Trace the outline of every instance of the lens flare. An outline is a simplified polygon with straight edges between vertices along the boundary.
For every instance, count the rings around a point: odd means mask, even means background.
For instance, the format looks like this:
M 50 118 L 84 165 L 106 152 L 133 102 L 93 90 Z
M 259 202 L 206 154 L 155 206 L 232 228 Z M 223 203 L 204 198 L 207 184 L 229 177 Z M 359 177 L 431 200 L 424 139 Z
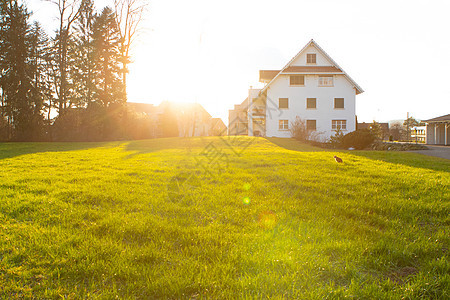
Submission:
M 277 218 L 274 212 L 270 211 L 264 211 L 260 213 L 258 217 L 259 226 L 265 229 L 270 229 L 274 228 L 277 222 Z
M 250 204 L 250 198 L 248 197 L 244 197 L 242 200 L 243 204 L 247 205 Z
M 244 190 L 248 191 L 251 187 L 252 186 L 248 183 L 247 183 L 243 185 Z

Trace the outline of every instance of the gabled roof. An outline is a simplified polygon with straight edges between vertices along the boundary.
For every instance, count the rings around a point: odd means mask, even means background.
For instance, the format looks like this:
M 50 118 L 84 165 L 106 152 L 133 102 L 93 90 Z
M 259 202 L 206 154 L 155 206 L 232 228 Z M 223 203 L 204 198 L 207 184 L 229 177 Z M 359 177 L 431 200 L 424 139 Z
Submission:
M 259 80 L 260 82 L 271 81 L 279 72 L 280 74 L 280 70 L 260 70 L 260 80 Z
M 448 114 L 446 115 L 434 118 L 427 120 L 422 121 L 424 122 L 441 122 L 450 121 L 450 114 Z
M 353 85 L 356 90 L 356 95 L 365 92 L 337 63 L 316 43 L 312 38 L 286 65 L 279 71 L 261 91 L 262 94 L 280 74 L 285 73 L 297 72 L 300 73 L 316 73 L 320 72 L 331 73 L 342 73 L 349 81 Z M 328 67 L 322 66 L 302 66 L 304 67 L 296 66 L 291 66 L 292 61 L 293 63 L 311 44 L 333 65 Z M 263 74 L 265 77 L 263 78 L 268 78 L 276 71 L 270 70 Z M 262 74 L 260 72 L 260 79 Z
M 342 71 L 338 68 L 334 66 L 288 66 L 290 67 L 285 68 L 283 72 L 284 73 L 292 73 L 290 72 L 297 73 L 342 73 Z
M 143 113 L 150 114 L 155 112 L 157 108 L 152 104 L 145 103 L 127 102 L 127 106 L 132 109 L 137 113 Z
M 218 126 L 225 128 L 227 128 L 227 127 L 221 118 L 211 118 L 210 122 L 213 127 Z

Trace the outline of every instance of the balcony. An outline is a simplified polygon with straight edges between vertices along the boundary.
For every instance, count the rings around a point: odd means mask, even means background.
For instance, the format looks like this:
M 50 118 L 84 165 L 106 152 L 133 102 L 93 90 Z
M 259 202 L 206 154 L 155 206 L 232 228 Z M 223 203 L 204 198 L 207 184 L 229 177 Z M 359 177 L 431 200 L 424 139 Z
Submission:
M 266 112 L 265 108 L 253 108 L 252 111 L 252 116 L 255 117 L 264 117 L 266 116 Z

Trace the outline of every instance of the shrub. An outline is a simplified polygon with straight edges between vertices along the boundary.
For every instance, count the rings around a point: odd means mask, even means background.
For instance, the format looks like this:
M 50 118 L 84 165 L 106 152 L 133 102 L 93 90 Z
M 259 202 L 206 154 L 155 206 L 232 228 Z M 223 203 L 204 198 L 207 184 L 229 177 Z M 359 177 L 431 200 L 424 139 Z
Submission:
M 321 132 L 319 132 L 315 130 L 311 130 L 307 129 L 306 122 L 306 121 L 297 116 L 295 120 L 296 121 L 291 122 L 291 125 L 289 130 L 291 134 L 291 137 L 303 142 L 310 141 L 314 141 L 318 142 L 319 141 Z
M 341 147 L 342 142 L 344 135 L 340 128 L 337 128 L 335 135 L 330 137 L 329 143 L 332 148 L 337 148 Z
M 346 148 L 353 147 L 357 149 L 362 149 L 366 148 L 374 142 L 376 138 L 372 132 L 370 130 L 366 129 L 361 129 L 363 130 L 359 130 L 351 132 L 343 136 L 341 143 L 342 147 Z

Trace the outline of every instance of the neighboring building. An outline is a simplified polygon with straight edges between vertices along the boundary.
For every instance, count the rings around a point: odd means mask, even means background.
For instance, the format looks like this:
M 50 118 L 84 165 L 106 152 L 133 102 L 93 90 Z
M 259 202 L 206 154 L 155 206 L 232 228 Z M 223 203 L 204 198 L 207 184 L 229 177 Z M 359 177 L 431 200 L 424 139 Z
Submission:
M 223 121 L 219 118 L 211 118 L 210 123 L 210 135 L 213 136 L 220 136 L 227 135 L 227 127 Z
M 445 145 L 450 145 L 450 114 L 423 121 L 426 125 L 426 144 Z
M 233 110 L 229 110 L 229 118 L 228 135 L 248 135 L 248 98 L 246 98 L 241 104 L 235 105 Z
M 416 142 L 425 143 L 426 141 L 426 126 L 422 126 L 420 125 L 418 126 L 414 126 L 411 130 L 411 140 Z
M 131 138 L 135 139 L 158 138 L 163 136 L 163 133 L 160 120 L 163 113 L 161 107 L 152 105 L 154 104 L 139 103 L 127 102 L 127 106 L 129 110 L 135 113 L 138 117 L 137 126 L 134 123 L 133 129 L 131 133 Z M 130 120 L 127 121 L 130 123 Z M 130 124 L 127 125 L 130 126 Z
M 198 103 L 174 103 L 166 101 L 155 107 L 153 104 L 135 103 L 127 102 L 129 108 L 139 115 L 144 115 L 148 117 L 151 128 L 152 137 L 162 137 L 177 136 L 181 137 L 204 136 L 226 135 L 227 129 L 224 123 L 220 118 L 212 118 L 210 114 Z
M 380 126 L 382 134 L 381 139 L 386 140 L 390 139 L 389 138 L 389 123 L 376 123 Z M 357 123 L 357 127 L 356 128 L 357 130 L 364 129 L 371 129 L 371 125 L 372 127 L 373 123 L 368 123 L 362 122 L 364 123 Z
M 345 133 L 356 130 L 355 111 L 355 96 L 363 92 L 362 88 L 342 70 L 343 69 L 312 39 L 305 47 L 280 70 L 260 70 L 260 82 L 265 84 L 263 89 L 250 89 L 246 105 L 237 105 L 234 110 L 230 110 L 229 129 L 229 134 L 239 134 L 234 126 L 246 124 L 242 121 L 235 122 L 242 119 L 235 117 L 246 110 L 247 114 L 247 135 L 252 136 L 283 137 L 290 137 L 290 131 L 291 123 L 298 117 L 305 120 L 308 129 L 317 131 L 321 139 L 327 139 L 334 134 L 338 127 Z
M 211 122 L 212 117 L 200 104 L 196 103 L 180 103 L 172 106 L 178 121 L 178 128 L 180 137 L 205 136 L 210 136 Z

